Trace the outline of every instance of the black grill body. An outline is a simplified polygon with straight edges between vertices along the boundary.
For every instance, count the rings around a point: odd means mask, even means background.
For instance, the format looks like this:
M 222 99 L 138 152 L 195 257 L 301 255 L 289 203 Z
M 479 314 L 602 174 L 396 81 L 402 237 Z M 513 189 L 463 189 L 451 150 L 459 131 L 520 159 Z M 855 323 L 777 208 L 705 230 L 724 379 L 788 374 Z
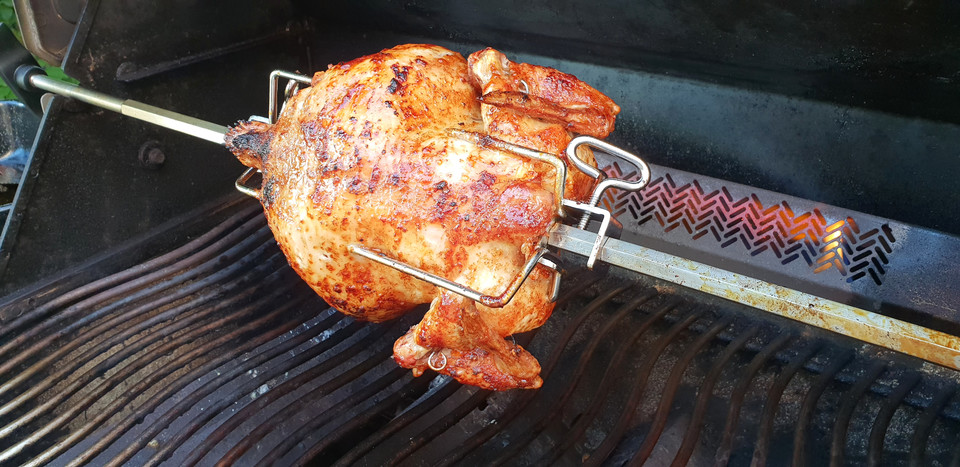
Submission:
M 57 98 L 42 122 L 26 177 L 0 239 L 0 460 L 9 463 L 211 464 L 220 461 L 374 465 L 579 464 L 958 465 L 960 373 L 619 269 L 569 273 L 556 314 L 541 330 L 515 338 L 542 362 L 545 382 L 540 391 L 485 392 L 428 374 L 416 379 L 390 359 L 391 345 L 424 311 L 381 325 L 360 324 L 334 312 L 298 280 L 278 250 L 255 203 L 236 194 L 232 184 L 243 168 L 224 148 Z M 558 67 L 596 86 L 624 107 L 610 140 L 654 163 L 655 181 L 641 195 L 603 200 L 625 223 L 624 239 L 956 334 L 960 297 L 955 280 L 960 257 L 956 148 L 960 146 L 960 64 L 954 54 L 960 44 L 959 11 L 953 4 L 850 2 L 835 6 L 761 1 L 734 6 L 696 0 L 660 4 L 611 2 L 402 2 L 135 2 L 88 0 L 63 67 L 84 86 L 224 124 L 266 112 L 268 74 L 275 69 L 309 72 L 404 42 L 434 42 L 465 54 L 486 46 L 498 47 L 517 60 Z M 165 156 L 161 166 L 140 163 L 143 147 L 159 147 Z M 578 271 L 578 258 L 565 257 L 569 269 Z

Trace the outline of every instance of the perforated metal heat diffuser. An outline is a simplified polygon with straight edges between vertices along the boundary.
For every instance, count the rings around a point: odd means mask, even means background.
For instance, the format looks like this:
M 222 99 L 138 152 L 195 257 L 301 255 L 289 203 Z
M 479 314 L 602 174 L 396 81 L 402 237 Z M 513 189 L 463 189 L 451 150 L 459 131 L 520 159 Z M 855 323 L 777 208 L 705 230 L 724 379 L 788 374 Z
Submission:
M 949 298 L 960 292 L 958 282 L 946 279 L 957 275 L 960 262 L 960 242 L 956 237 L 884 218 L 656 165 L 650 168 L 657 176 L 639 193 L 609 193 L 602 202 L 624 225 L 623 240 L 715 265 L 754 277 L 762 277 L 779 284 L 888 315 L 909 319 L 951 334 L 960 333 Z M 621 175 L 621 166 L 614 162 L 604 167 L 611 175 Z

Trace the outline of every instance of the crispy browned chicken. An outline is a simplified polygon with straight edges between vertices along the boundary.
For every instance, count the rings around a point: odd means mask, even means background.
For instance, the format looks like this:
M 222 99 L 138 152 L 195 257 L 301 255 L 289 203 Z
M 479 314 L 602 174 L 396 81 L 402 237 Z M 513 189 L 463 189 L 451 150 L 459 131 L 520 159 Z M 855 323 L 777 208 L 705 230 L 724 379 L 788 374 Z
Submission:
M 294 270 L 331 305 L 347 314 L 370 322 L 391 319 L 422 303 L 432 303 L 424 318 L 395 344 L 395 360 L 418 375 L 432 367 L 462 382 L 490 389 L 535 388 L 541 385 L 539 362 L 527 351 L 503 338 L 541 326 L 554 309 L 549 300 L 553 272 L 539 264 L 511 302 L 501 308 L 489 308 L 348 251 L 354 243 L 495 297 L 516 277 L 554 222 L 559 200 L 554 194 L 555 170 L 550 164 L 491 149 L 453 135 L 450 128 L 479 133 L 561 156 L 573 132 L 606 137 L 620 108 L 608 98 L 571 75 L 549 68 L 510 62 L 501 52 L 485 48 L 466 59 L 454 52 L 434 45 L 403 45 L 316 72 L 311 85 L 289 99 L 276 125 L 242 121 L 228 132 L 226 143 L 242 162 L 263 172 L 261 199 L 271 229 Z M 565 197 L 581 200 L 589 195 L 594 180 L 570 167 Z M 587 150 L 577 155 L 596 164 Z

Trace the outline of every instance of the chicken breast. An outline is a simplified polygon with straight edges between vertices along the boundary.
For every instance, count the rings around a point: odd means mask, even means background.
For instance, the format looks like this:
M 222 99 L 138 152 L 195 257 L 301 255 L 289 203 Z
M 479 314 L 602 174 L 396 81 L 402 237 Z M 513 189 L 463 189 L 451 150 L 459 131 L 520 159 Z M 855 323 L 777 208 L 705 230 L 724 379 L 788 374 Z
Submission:
M 503 337 L 537 328 L 549 317 L 553 307 L 549 300 L 553 272 L 538 265 L 510 303 L 491 309 L 348 251 L 349 244 L 367 248 L 495 297 L 501 293 L 530 259 L 556 218 L 555 169 L 549 164 L 489 148 L 453 134 L 451 128 L 483 134 L 561 156 L 574 131 L 604 137 L 611 130 L 618 108 L 610 99 L 571 76 L 548 68 L 513 63 L 491 48 L 472 54 L 468 63 L 461 55 L 438 46 L 409 44 L 333 66 L 314 75 L 311 85 L 289 99 L 276 125 L 241 121 L 229 131 L 225 142 L 243 163 L 264 172 L 260 198 L 272 231 L 292 267 L 325 300 L 340 311 L 365 321 L 389 320 L 422 303 L 432 303 L 423 320 L 395 343 L 395 360 L 418 375 L 430 367 L 465 383 L 491 389 L 540 387 L 539 365 L 532 355 Z M 565 196 L 579 200 L 589 196 L 593 180 L 571 168 Z M 594 160 L 587 150 L 580 158 Z

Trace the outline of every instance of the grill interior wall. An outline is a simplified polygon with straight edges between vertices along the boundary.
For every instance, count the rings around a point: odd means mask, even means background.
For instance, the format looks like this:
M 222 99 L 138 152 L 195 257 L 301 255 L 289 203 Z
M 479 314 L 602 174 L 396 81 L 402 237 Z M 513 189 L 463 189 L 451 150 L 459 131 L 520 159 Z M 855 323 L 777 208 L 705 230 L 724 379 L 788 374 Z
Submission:
M 951 210 L 960 200 L 954 176 L 960 169 L 953 150 L 960 142 L 960 88 L 949 84 L 960 71 L 952 53 L 960 43 L 956 6 L 912 3 L 906 14 L 894 4 L 881 6 L 859 2 L 825 7 L 803 3 L 755 2 L 734 12 L 716 10 L 712 2 L 689 0 L 667 7 L 644 3 L 596 2 L 595 9 L 622 11 L 610 17 L 584 14 L 574 3 L 494 1 L 444 8 L 432 1 L 393 3 L 374 0 L 339 6 L 309 2 L 232 2 L 229 9 L 215 2 L 168 1 L 146 6 L 111 0 L 91 1 L 64 68 L 85 86 L 224 124 L 265 112 L 267 75 L 274 67 L 308 72 L 403 42 L 435 42 L 465 53 L 490 45 L 500 47 L 518 59 L 557 66 L 592 83 L 615 99 L 624 109 L 611 141 L 634 151 L 654 163 L 957 234 L 960 220 Z M 17 206 L 0 245 L 0 293 L 4 294 L 72 266 L 228 192 L 241 167 L 224 149 L 89 107 L 55 105 L 47 120 Z M 150 140 L 160 142 L 167 159 L 161 170 L 144 169 L 137 161 L 139 148 Z M 125 138 L 103 138 L 104 134 L 122 134 Z

